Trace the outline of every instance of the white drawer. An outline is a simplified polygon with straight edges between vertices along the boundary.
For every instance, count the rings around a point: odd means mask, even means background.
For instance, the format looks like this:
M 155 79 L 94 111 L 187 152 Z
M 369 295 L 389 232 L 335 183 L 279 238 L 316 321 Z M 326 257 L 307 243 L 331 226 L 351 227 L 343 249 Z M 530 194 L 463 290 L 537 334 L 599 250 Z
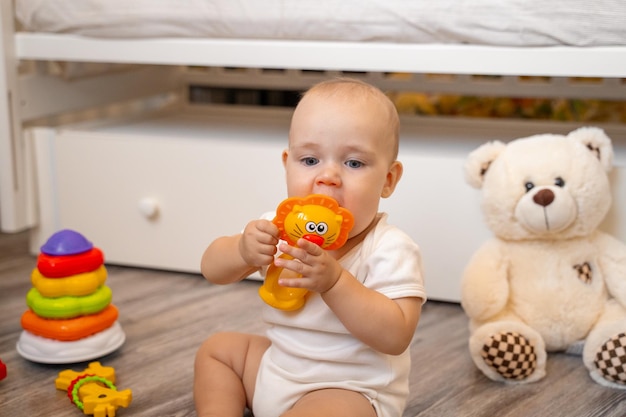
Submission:
M 281 154 L 286 144 L 288 114 L 280 115 L 260 120 L 249 118 L 244 121 L 226 115 L 202 116 L 174 115 L 157 119 L 139 121 L 132 124 L 64 129 L 38 129 L 35 133 L 39 163 L 40 202 L 43 219 L 37 246 L 57 229 L 70 228 L 79 231 L 103 250 L 108 262 L 129 265 L 197 272 L 202 252 L 216 236 L 238 233 L 248 220 L 274 208 L 286 195 Z

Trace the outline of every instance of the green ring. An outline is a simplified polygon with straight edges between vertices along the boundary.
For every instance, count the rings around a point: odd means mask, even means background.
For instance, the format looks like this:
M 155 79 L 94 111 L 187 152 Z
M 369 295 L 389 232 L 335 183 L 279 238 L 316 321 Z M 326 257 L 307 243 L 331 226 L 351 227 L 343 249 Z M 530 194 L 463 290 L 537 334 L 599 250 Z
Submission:
M 40 292 L 33 286 L 27 294 L 26 299 L 28 307 L 34 311 L 38 316 L 53 319 L 67 319 L 85 315 L 94 314 L 99 312 L 109 305 L 112 299 L 112 291 L 108 286 L 102 285 L 94 293 L 84 296 L 66 296 L 50 298 L 42 296 Z
M 97 376 L 87 376 L 82 378 L 74 384 L 71 394 L 73 403 L 82 411 L 84 408 L 83 402 L 79 399 L 78 395 L 78 391 L 80 387 L 84 384 L 88 382 L 100 382 L 106 385 L 110 389 L 117 390 L 114 384 L 105 378 Z

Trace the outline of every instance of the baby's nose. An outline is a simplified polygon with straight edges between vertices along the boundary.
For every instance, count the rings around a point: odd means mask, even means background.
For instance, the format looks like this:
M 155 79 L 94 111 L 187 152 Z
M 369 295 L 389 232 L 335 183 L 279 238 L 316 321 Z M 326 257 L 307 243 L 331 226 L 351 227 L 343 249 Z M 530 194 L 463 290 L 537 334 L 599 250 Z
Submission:
M 325 185 L 339 185 L 341 182 L 339 171 L 336 167 L 332 166 L 324 168 L 320 173 L 317 178 L 317 183 Z

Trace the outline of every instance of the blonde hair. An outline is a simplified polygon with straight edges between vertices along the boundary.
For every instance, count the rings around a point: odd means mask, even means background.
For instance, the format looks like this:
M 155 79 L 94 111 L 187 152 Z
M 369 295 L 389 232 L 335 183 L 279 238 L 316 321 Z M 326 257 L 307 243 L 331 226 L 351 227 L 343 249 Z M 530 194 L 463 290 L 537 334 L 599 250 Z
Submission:
M 393 146 L 393 151 L 392 155 L 394 161 L 397 159 L 399 147 L 399 131 L 400 125 L 398 113 L 396 108 L 392 101 L 378 88 L 372 85 L 357 79 L 344 77 L 326 80 L 314 85 L 303 94 L 301 99 L 313 94 L 330 97 L 334 95 L 354 96 L 378 101 L 387 112 L 390 136 Z

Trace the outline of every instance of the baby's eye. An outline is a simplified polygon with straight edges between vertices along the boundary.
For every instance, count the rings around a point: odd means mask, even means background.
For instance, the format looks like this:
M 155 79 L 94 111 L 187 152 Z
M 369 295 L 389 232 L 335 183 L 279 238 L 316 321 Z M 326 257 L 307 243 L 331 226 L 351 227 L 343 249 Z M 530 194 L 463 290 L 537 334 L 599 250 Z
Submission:
M 350 168 L 359 168 L 363 166 L 364 165 L 363 162 L 356 160 L 349 160 L 345 162 L 346 166 L 347 166 Z
M 317 164 L 320 161 L 316 158 L 312 157 L 304 157 L 306 158 L 302 158 L 301 161 L 304 165 L 308 166 L 312 166 Z

